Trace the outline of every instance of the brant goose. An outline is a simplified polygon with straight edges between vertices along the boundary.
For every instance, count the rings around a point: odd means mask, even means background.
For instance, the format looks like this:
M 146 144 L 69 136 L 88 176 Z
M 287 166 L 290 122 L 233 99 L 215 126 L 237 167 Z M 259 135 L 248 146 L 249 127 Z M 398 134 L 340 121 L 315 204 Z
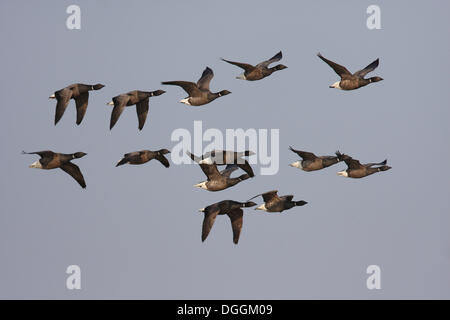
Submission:
M 199 164 L 202 170 L 208 179 L 193 186 L 210 191 L 220 191 L 226 189 L 235 185 L 251 177 L 247 174 L 242 174 L 241 176 L 232 178 L 230 176 L 234 171 L 238 169 L 238 166 L 234 164 L 227 165 L 225 169 L 219 172 L 216 164 L 209 164 L 203 163 Z M 196 156 L 187 152 L 193 160 L 198 159 Z
M 244 80 L 253 81 L 262 79 L 272 74 L 273 72 L 287 68 L 285 65 L 279 64 L 271 68 L 267 67 L 271 64 L 278 61 L 282 59 L 282 53 L 281 51 L 270 59 L 262 62 L 254 66 L 249 64 L 237 62 L 226 60 L 222 58 L 222 60 L 226 62 L 237 66 L 245 70 L 245 72 L 235 78 Z
M 48 151 L 28 152 L 22 151 L 23 154 L 38 154 L 41 158 L 33 163 L 29 166 L 30 168 L 49 169 L 61 168 L 64 171 L 70 175 L 79 183 L 82 188 L 86 188 L 86 184 L 83 176 L 78 166 L 70 162 L 71 160 L 81 158 L 87 154 L 83 152 L 78 152 L 71 154 L 56 153 L 46 150 Z
M 77 112 L 77 117 L 76 124 L 79 125 L 82 121 L 87 109 L 89 96 L 89 91 L 102 89 L 105 86 L 102 84 L 89 85 L 77 83 L 68 86 L 60 90 L 55 91 L 53 95 L 48 98 L 57 100 L 55 119 L 54 123 L 56 125 L 63 115 L 69 103 L 70 98 L 75 100 Z
M 257 195 L 250 199 L 251 200 L 259 196 L 262 196 L 265 203 L 254 209 L 257 210 L 262 210 L 268 212 L 281 212 L 289 209 L 296 206 L 302 206 L 308 203 L 302 200 L 300 201 L 292 201 L 294 195 L 287 195 L 279 197 L 277 194 L 278 190 L 274 190 L 261 194 Z
M 347 170 L 337 172 L 337 175 L 352 178 L 362 178 L 368 176 L 377 172 L 386 171 L 392 168 L 386 165 L 387 159 L 379 163 L 372 163 L 362 164 L 357 160 L 347 155 L 336 152 L 337 156 L 343 160 L 348 166 Z M 379 167 L 372 167 L 377 166 Z
M 322 169 L 331 166 L 343 160 L 336 156 L 317 156 L 313 153 L 299 150 L 296 150 L 291 147 L 288 148 L 295 153 L 303 159 L 298 161 L 291 163 L 290 166 L 306 171 L 314 171 Z
M 214 75 L 212 70 L 207 66 L 197 83 L 190 82 L 184 81 L 172 81 L 162 82 L 163 85 L 174 85 L 182 87 L 188 94 L 188 97 L 179 101 L 180 102 L 192 106 L 198 106 L 206 104 L 213 101 L 217 98 L 232 93 L 226 89 L 216 93 L 212 93 L 209 88 L 210 82 Z
M 231 200 L 225 200 L 213 204 L 199 210 L 200 212 L 204 212 L 204 217 L 202 229 L 202 243 L 206 239 L 216 219 L 217 215 L 228 215 L 230 219 L 233 232 L 233 243 L 238 244 L 240 233 L 242 228 L 243 220 L 243 212 L 242 208 L 255 206 L 257 204 L 249 201 L 247 202 L 239 202 Z
M 123 158 L 116 165 L 116 167 L 126 164 L 131 164 L 136 165 L 143 164 L 153 159 L 155 159 L 162 163 L 167 169 L 170 165 L 169 162 L 164 155 L 171 152 L 166 149 L 161 149 L 157 151 L 144 150 L 133 152 L 125 154 Z
M 116 123 L 126 106 L 136 105 L 136 109 L 139 123 L 139 130 L 142 130 L 146 120 L 148 112 L 149 106 L 149 97 L 158 96 L 166 92 L 162 90 L 158 90 L 150 92 L 144 91 L 135 90 L 124 94 L 121 94 L 112 98 L 112 101 L 106 104 L 109 105 L 114 106 L 111 116 L 110 125 L 110 131 Z
M 377 76 L 366 79 L 364 78 L 368 73 L 373 71 L 377 67 L 379 63 L 379 59 L 377 59 L 363 69 L 358 71 L 353 74 L 348 71 L 345 67 L 338 64 L 325 58 L 318 52 L 318 57 L 328 64 L 342 79 L 328 87 L 335 88 L 343 90 L 353 90 L 365 86 L 370 83 L 377 82 L 383 80 L 382 78 Z
M 201 158 L 188 153 L 194 161 L 200 164 L 214 164 L 219 165 L 236 164 L 240 168 L 246 172 L 250 177 L 254 177 L 254 173 L 250 165 L 247 160 L 243 159 L 243 157 L 247 157 L 256 154 L 253 152 L 247 150 L 243 152 L 239 152 L 219 150 L 214 150 L 204 154 Z

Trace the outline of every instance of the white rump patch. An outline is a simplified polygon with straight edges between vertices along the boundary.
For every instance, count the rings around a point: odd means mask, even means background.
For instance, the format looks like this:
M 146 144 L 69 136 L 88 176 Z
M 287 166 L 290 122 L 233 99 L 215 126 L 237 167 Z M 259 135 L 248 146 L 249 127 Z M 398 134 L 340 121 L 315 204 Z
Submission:
M 338 174 L 337 175 L 345 177 L 348 177 L 348 175 L 347 171 L 340 171 L 336 173 Z
M 196 187 L 207 190 L 207 186 L 206 185 L 207 181 L 203 181 L 205 182 L 202 182 L 198 184 L 194 185 L 194 187 Z
M 28 167 L 33 168 L 37 168 L 42 169 L 42 165 L 39 160 L 38 160 L 34 162 Z
M 303 161 L 297 161 L 292 163 L 291 162 L 290 166 L 301 169 L 303 169 L 301 162 Z
M 340 86 L 340 81 L 334 83 L 329 87 L 333 88 L 340 89 L 342 90 L 342 88 Z
M 185 98 L 179 101 L 181 103 L 183 103 L 187 105 L 191 105 L 189 101 L 189 97 L 187 98 Z

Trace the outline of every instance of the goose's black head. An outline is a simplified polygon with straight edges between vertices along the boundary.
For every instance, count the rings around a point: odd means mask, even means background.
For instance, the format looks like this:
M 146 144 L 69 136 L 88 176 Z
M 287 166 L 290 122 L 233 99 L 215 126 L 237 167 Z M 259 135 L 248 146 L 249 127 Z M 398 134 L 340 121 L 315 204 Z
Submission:
M 369 78 L 370 80 L 370 82 L 378 82 L 384 80 L 383 78 L 376 76 L 374 77 Z
M 81 158 L 85 156 L 86 155 L 87 155 L 86 153 L 82 152 L 77 152 L 73 154 L 74 158 Z
M 162 149 L 158 151 L 160 154 L 167 154 L 171 152 L 167 149 Z
M 338 160 L 339 161 L 345 161 L 343 160 L 348 159 L 351 157 L 345 154 L 343 154 L 338 151 L 335 152 L 335 153 Z
M 282 70 L 288 68 L 287 66 L 280 64 L 279 64 L 275 66 L 274 65 L 273 69 L 278 70 Z
M 219 95 L 220 96 L 224 96 L 230 94 L 231 92 L 227 90 L 223 90 L 218 93 Z
M 167 91 L 161 90 L 157 90 L 152 92 L 152 96 L 158 96 L 163 94 Z
M 377 169 L 380 171 L 386 171 L 392 168 L 392 167 L 385 165 L 380 167 Z
M 93 86 L 94 91 L 95 90 L 99 90 L 103 88 L 104 87 L 106 86 L 102 84 L 96 84 L 94 85 Z

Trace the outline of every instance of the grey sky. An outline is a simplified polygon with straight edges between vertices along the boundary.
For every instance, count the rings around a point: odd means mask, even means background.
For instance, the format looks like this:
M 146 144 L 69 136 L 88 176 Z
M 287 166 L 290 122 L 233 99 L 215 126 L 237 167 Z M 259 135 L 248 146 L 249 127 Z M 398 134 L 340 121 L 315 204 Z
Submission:
M 448 195 L 450 185 L 449 150 L 449 1 L 278 1 L 230 1 L 214 1 L 1 1 L 0 9 L 1 68 L 2 72 L 0 134 L 2 153 L 0 235 L 0 298 L 273 298 L 370 298 L 450 298 L 450 215 Z M 192 187 L 205 178 L 197 165 L 174 165 L 167 169 L 155 161 L 139 166 L 113 167 L 125 152 L 174 146 L 169 137 L 177 127 L 192 130 L 194 120 L 203 120 L 203 128 L 280 128 L 280 172 L 274 176 L 257 176 L 225 191 L 212 193 Z M 246 209 L 239 246 L 233 244 L 229 218 L 219 215 L 206 242 L 200 240 L 202 216 L 197 209 L 224 199 L 243 201 L 259 193 L 274 189 L 309 203 L 281 214 L 268 214 Z M 394 169 L 357 181 L 336 176 L 336 172 L 346 167 L 342 163 L 317 172 L 306 173 L 287 165 L 298 158 L 287 146 L 328 155 L 339 149 L 365 162 L 387 160 Z M 53 123 L 56 102 L 47 98 L 56 90 L 74 82 L 104 83 L 106 87 L 92 94 L 83 124 L 76 126 L 73 100 L 56 128 Z M 76 161 L 86 178 L 86 191 L 61 170 L 43 171 L 27 168 L 37 157 L 20 155 L 21 150 L 33 151 L 46 149 L 69 153 L 83 150 L 89 155 Z M 111 107 L 105 105 L 114 95 L 136 89 L 168 91 L 164 95 L 151 99 L 149 116 L 143 130 L 138 132 L 135 108 L 127 108 L 112 131 L 108 131 Z M 213 68 L 212 91 L 227 89 L 233 93 L 197 109 L 177 102 L 187 95 L 179 88 L 159 85 L 162 80 L 197 80 L 206 66 Z M 371 75 L 383 76 L 383 81 L 349 93 L 327 88 L 339 77 L 315 55 L 318 51 L 354 72 L 380 57 L 380 65 Z M 221 61 L 219 57 L 256 64 L 281 50 L 286 68 L 261 81 L 249 82 L 234 79 L 242 70 Z M 66 268 L 73 263 L 81 267 L 83 289 L 70 291 L 65 288 Z M 382 290 L 367 290 L 365 269 L 373 263 L 381 267 Z M 66 9 L 71 3 L 81 6 L 81 30 L 66 29 Z M 366 8 L 373 3 L 381 7 L 382 30 L 368 30 Z

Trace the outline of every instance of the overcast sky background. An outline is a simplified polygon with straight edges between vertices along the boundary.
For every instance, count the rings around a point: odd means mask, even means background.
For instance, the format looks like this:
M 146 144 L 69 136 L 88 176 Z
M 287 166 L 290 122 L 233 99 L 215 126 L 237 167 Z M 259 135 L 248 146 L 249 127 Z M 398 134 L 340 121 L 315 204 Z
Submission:
M 0 6 L 1 67 L 2 71 L 0 137 L 2 151 L 0 237 L 0 298 L 59 298 L 63 299 L 136 298 L 140 299 L 255 298 L 283 299 L 326 298 L 388 299 L 397 298 L 450 298 L 450 207 L 448 198 L 450 185 L 449 110 L 449 1 L 244 1 L 1 1 Z M 203 128 L 280 129 L 280 169 L 277 175 L 261 176 L 255 164 L 256 177 L 224 191 L 212 193 L 192 187 L 205 177 L 197 165 L 172 165 L 168 170 L 155 160 L 140 166 L 114 166 L 124 153 L 144 149 L 156 150 L 176 145 L 169 139 L 174 129 L 185 128 L 192 132 L 194 120 L 203 120 Z M 224 199 L 244 201 L 255 195 L 275 188 L 309 204 L 278 214 L 267 214 L 251 209 L 246 210 L 239 245 L 233 245 L 229 218 L 220 215 L 205 243 L 200 239 L 203 216 L 197 209 Z M 336 172 L 347 168 L 344 163 L 310 174 L 288 166 L 298 157 L 287 149 L 289 145 L 323 155 L 339 150 L 367 163 L 387 160 L 392 169 L 360 180 L 337 177 Z M 47 98 L 55 91 L 73 83 L 105 83 L 106 87 L 91 94 L 83 124 L 77 126 L 73 99 L 58 125 L 54 126 L 55 101 Z M 143 131 L 138 132 L 135 106 L 126 109 L 111 132 L 109 126 L 111 107 L 104 105 L 115 95 L 133 90 L 167 90 L 166 94 L 150 99 L 150 112 Z M 233 93 L 197 109 L 177 102 L 187 96 L 181 88 L 160 85 L 160 81 L 177 80 L 197 81 L 206 66 L 213 68 L 212 91 L 227 89 Z M 337 74 L 316 56 L 317 51 L 355 72 L 379 57 L 380 65 L 370 76 L 379 75 L 386 80 L 349 93 L 327 88 L 338 79 Z M 19 152 L 45 150 L 68 153 L 83 151 L 89 155 L 73 162 L 80 166 L 87 183 L 86 191 L 60 169 L 48 171 L 27 168 L 39 157 Z M 221 61 L 219 57 L 255 64 L 271 57 L 281 49 L 286 68 L 261 81 L 249 82 L 234 79 L 242 70 Z M 66 290 L 66 267 L 73 264 L 81 266 L 82 290 Z M 81 6 L 81 30 L 66 29 L 66 8 L 73 3 Z M 381 266 L 381 290 L 366 289 L 366 267 L 373 264 Z M 373 3 L 381 6 L 381 30 L 368 30 L 366 8 Z

